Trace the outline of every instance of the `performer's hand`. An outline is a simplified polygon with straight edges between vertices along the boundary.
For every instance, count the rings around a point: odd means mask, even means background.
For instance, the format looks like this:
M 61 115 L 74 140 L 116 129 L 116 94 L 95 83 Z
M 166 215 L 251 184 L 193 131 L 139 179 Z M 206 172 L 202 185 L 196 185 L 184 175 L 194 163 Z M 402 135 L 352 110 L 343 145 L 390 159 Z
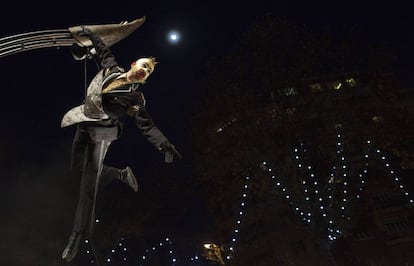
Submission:
M 77 60 L 84 60 L 85 58 L 90 59 L 91 57 L 90 49 L 89 49 L 86 47 L 80 46 L 79 44 L 75 43 L 71 46 L 71 53 L 74 59 Z
M 97 35 L 93 32 L 87 27 L 81 25 L 80 28 L 82 29 L 77 32 L 77 36 L 87 38 L 91 41 L 92 45 L 91 47 L 87 47 L 87 53 L 88 59 L 90 59 L 95 55 L 96 55 L 98 51 L 96 50 L 104 51 L 108 51 L 107 47 L 105 45 L 99 36 Z
M 159 149 L 160 149 L 161 152 L 164 153 L 164 159 L 165 163 L 172 163 L 174 158 L 175 157 L 182 158 L 181 154 L 176 150 L 175 146 L 168 141 L 163 143 L 162 143 Z
M 77 35 L 83 37 L 90 37 L 92 33 L 90 29 L 84 26 L 80 26 L 81 30 L 77 32 Z

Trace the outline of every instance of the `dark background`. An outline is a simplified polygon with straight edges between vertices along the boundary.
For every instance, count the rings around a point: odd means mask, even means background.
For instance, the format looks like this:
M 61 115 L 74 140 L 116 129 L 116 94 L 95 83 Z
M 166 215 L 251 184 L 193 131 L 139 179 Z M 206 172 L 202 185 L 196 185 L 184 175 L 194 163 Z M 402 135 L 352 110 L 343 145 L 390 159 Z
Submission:
M 138 30 L 111 48 L 120 64 L 126 66 L 140 56 L 155 56 L 160 63 L 143 89 L 147 99 L 147 107 L 158 126 L 185 157 L 172 165 L 164 165 L 162 156 L 138 134 L 133 124 L 126 121 L 124 136 L 112 146 L 107 158 L 108 163 L 121 167 L 131 165 L 139 178 L 141 192 L 136 195 L 124 188 L 112 187 L 124 196 L 118 202 L 135 202 L 132 212 L 153 211 L 151 217 L 153 224 L 151 231 L 158 227 L 160 235 L 171 231 L 176 235 L 198 235 L 208 231 L 208 215 L 203 209 L 203 199 L 200 192 L 192 189 L 192 166 L 190 137 L 191 119 L 196 113 L 206 92 L 201 84 L 206 66 L 210 59 L 220 57 L 230 51 L 251 22 L 267 14 L 284 18 L 322 30 L 334 28 L 338 38 L 345 32 L 359 31 L 367 41 L 384 45 L 399 52 L 396 66 L 406 86 L 410 86 L 413 54 L 411 48 L 413 43 L 412 30 L 414 23 L 408 9 L 395 3 L 364 5 L 350 2 L 338 3 L 274 3 L 263 1 L 238 2 L 232 1 L 139 1 L 113 2 L 108 4 L 87 2 L 75 3 L 64 2 L 44 3 L 38 2 L 11 2 L 9 8 L 3 8 L 0 37 L 38 30 L 67 28 L 72 26 L 116 23 L 145 16 L 147 20 Z M 70 233 L 77 196 L 79 181 L 68 179 L 71 140 L 75 128 L 60 128 L 60 121 L 64 113 L 81 102 L 83 98 L 85 78 L 83 62 L 74 60 L 68 48 L 48 48 L 20 53 L 0 59 L 1 75 L 1 85 L 0 176 L 1 180 L 0 209 L 2 216 L 0 227 L 0 265 L 41 265 L 41 261 L 58 261 L 66 240 Z M 172 45 L 167 40 L 168 30 L 177 29 L 182 34 L 180 43 Z M 87 81 L 95 72 L 97 67 L 91 62 L 87 62 Z M 182 189 L 172 197 L 169 188 L 181 185 Z M 121 216 L 127 211 L 121 209 Z

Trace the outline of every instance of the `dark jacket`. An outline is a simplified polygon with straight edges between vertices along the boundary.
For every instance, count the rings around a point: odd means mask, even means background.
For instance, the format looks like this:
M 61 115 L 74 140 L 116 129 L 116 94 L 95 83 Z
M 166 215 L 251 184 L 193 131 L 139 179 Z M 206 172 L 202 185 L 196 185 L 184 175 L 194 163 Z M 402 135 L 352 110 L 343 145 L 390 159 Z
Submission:
M 92 81 L 88 88 L 88 92 L 83 105 L 74 108 L 65 115 L 64 119 L 69 117 L 70 122 L 64 124 L 62 119 L 62 126 L 65 126 L 85 121 L 94 121 L 98 124 L 104 125 L 110 123 L 117 123 L 118 120 L 126 116 L 131 116 L 135 121 L 136 126 L 146 139 L 154 145 L 159 150 L 162 143 L 169 141 L 154 123 L 152 118 L 145 108 L 146 101 L 142 92 L 140 91 L 138 83 L 128 84 L 122 85 L 113 90 L 108 93 L 102 94 L 102 90 L 106 84 L 115 79 L 125 72 L 123 68 L 119 66 L 112 52 L 104 44 L 100 39 L 95 36 L 90 36 L 96 50 L 94 57 L 97 61 L 101 69 Z M 78 117 L 74 120 L 70 120 L 74 118 L 68 114 L 77 108 L 77 112 L 73 115 Z

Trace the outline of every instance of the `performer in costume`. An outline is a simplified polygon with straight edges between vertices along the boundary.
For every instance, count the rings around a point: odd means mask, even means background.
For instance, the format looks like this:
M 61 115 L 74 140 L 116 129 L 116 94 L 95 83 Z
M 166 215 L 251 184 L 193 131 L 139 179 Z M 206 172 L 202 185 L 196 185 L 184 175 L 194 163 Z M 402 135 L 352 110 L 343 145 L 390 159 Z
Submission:
M 98 36 L 85 27 L 79 35 L 87 36 L 93 43 L 93 56 L 98 62 L 101 68 L 89 85 L 84 103 L 68 111 L 62 119 L 61 126 L 64 127 L 76 124 L 77 127 L 72 146 L 71 170 L 73 174 L 81 176 L 81 184 L 72 233 L 62 255 L 62 259 L 68 262 L 75 258 L 80 240 L 86 236 L 91 236 L 93 232 L 95 203 L 99 185 L 107 184 L 116 178 L 127 184 L 136 192 L 139 188 L 136 179 L 130 167 L 119 169 L 112 167 L 103 164 L 106 153 L 112 141 L 120 137 L 122 127 L 120 118 L 127 116 L 134 118 L 137 127 L 144 137 L 159 151 L 164 154 L 166 163 L 172 163 L 175 157 L 181 158 L 181 155 L 154 123 L 151 117 L 145 108 L 145 98 L 140 89 L 140 85 L 144 84 L 153 71 L 157 63 L 154 57 L 138 59 L 131 64 L 131 68 L 127 71 L 120 67 L 111 51 Z

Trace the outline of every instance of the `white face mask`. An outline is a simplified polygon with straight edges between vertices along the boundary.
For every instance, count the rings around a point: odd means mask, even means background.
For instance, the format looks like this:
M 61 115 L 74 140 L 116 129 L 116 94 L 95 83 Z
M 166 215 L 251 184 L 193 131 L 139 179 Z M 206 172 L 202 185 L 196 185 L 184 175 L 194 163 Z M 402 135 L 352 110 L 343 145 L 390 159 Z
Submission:
M 156 64 L 155 59 L 151 58 L 140 58 L 132 63 L 131 66 L 128 77 L 131 80 L 137 81 L 143 83 L 149 76 L 153 71 Z

